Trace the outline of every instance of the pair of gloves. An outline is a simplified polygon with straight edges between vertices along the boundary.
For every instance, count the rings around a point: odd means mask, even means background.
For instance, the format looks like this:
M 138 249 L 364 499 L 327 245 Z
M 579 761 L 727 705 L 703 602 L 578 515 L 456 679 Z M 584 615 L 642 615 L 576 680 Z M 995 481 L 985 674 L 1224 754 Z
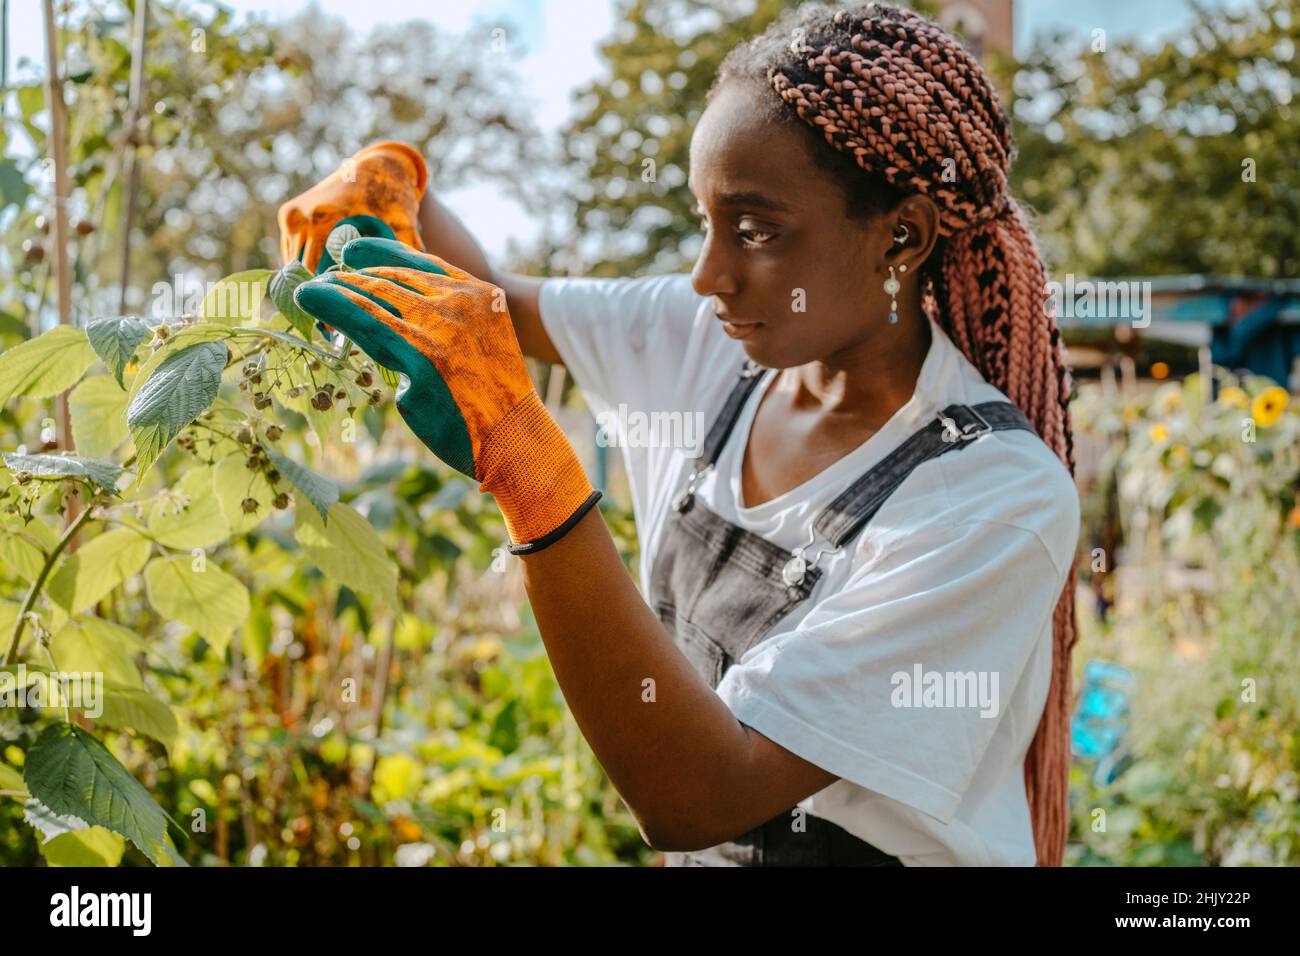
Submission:
M 512 554 L 532 554 L 561 538 L 601 497 L 588 480 L 569 441 L 545 407 L 528 374 L 501 291 L 424 251 L 418 232 L 419 205 L 429 177 L 420 153 L 402 143 L 384 142 L 365 147 L 329 177 L 279 208 L 281 250 L 286 263 L 296 259 L 317 275 L 294 290 L 296 304 L 320 322 L 343 333 L 376 362 L 405 376 L 395 398 L 399 413 L 420 440 L 447 464 L 479 482 L 481 491 L 492 493 L 506 522 Z M 324 272 L 334 262 L 324 243 L 334 227 L 353 224 L 362 235 L 342 247 L 342 262 L 350 271 Z

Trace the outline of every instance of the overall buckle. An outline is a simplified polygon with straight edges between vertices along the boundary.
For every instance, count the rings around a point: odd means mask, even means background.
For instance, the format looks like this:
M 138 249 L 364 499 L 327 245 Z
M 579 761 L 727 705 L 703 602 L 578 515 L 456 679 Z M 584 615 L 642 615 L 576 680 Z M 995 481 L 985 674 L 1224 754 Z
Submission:
M 960 426 L 955 418 L 945 415 L 942 410 L 936 415 L 943 427 L 942 440 L 947 443 L 972 441 L 993 431 L 993 428 L 974 407 L 966 405 L 954 406 L 964 413 L 968 413 L 974 420 Z

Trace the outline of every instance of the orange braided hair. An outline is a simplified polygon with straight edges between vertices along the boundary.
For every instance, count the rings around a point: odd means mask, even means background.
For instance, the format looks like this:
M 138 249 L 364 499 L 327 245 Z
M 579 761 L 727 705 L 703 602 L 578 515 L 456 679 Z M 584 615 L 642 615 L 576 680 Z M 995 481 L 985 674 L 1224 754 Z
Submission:
M 1054 317 L 1047 308 L 1047 275 L 1025 212 L 1008 191 L 1007 178 L 1013 151 L 1007 120 L 988 75 L 956 38 L 916 12 L 872 3 L 849 10 L 807 6 L 786 14 L 759 37 L 737 48 L 723 61 L 709 98 L 729 78 L 761 81 L 776 94 L 771 117 L 812 132 L 815 159 L 847 188 L 850 217 L 869 216 L 890 209 L 906 194 L 929 195 L 940 209 L 939 242 L 921 274 L 924 306 L 981 374 L 1020 408 L 1073 475 L 1074 457 L 1069 406 L 1071 383 Z M 1053 667 L 1045 708 L 1025 761 L 1025 779 L 1039 866 L 1060 866 L 1067 838 L 1071 654 L 1076 638 L 1074 606 L 1075 566 L 1073 560 L 1053 617 Z M 821 143 L 829 143 L 840 155 L 831 154 Z

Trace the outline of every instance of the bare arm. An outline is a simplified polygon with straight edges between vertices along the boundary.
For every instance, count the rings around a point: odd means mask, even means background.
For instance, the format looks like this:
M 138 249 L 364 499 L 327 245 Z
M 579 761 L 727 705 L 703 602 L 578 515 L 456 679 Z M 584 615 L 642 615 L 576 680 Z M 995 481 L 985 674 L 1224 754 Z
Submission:
M 563 364 L 542 323 L 539 308 L 539 295 L 544 278 L 494 271 L 478 243 L 466 227 L 429 189 L 422 199 L 419 219 L 422 238 L 427 250 L 481 279 L 499 287 L 506 293 L 507 303 L 521 351 L 525 355 L 556 364 Z
M 556 543 L 535 554 L 522 556 L 527 591 L 548 655 L 564 696 L 593 752 L 637 820 L 644 838 L 657 849 L 688 851 L 712 846 L 743 834 L 839 779 L 739 722 L 679 650 L 641 596 L 622 563 L 598 509 L 593 509 Z

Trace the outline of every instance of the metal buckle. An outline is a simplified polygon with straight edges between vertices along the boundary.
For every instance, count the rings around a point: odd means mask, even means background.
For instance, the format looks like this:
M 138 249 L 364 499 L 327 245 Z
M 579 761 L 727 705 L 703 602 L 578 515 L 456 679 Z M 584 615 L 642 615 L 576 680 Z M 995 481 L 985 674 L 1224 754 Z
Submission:
M 701 468 L 693 469 L 687 480 L 687 486 L 672 499 L 672 508 L 679 513 L 683 513 L 692 507 L 696 483 L 713 467 L 713 462 L 708 462 Z
M 811 561 L 804 557 L 806 551 L 813 546 L 816 540 L 816 530 L 812 529 L 808 544 L 794 549 L 791 557 L 782 568 L 782 580 L 788 587 L 796 587 L 802 583 L 808 571 L 815 567 L 823 556 L 840 551 L 842 546 L 824 547 L 818 551 Z
M 944 415 L 942 411 L 938 412 L 937 417 L 943 426 L 942 440 L 947 443 L 959 441 L 972 441 L 995 430 L 973 406 L 964 405 L 960 406 L 970 413 L 978 421 L 967 424 L 963 427 L 958 425 L 955 419 Z

